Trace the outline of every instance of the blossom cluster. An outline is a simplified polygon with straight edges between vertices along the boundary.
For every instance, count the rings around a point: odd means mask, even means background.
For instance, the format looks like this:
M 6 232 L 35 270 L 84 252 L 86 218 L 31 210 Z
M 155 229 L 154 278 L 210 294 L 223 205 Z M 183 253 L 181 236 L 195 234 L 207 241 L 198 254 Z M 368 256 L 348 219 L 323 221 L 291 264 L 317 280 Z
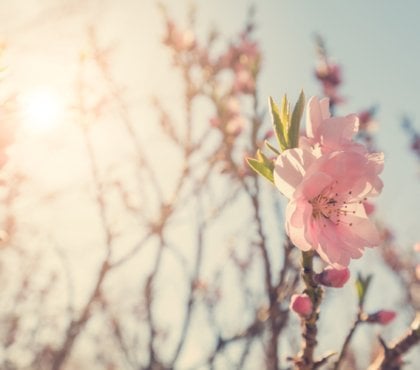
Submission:
M 315 71 L 315 75 L 319 82 L 321 83 L 324 95 L 330 99 L 332 104 L 336 105 L 342 103 L 345 99 L 339 95 L 338 90 L 342 82 L 341 72 L 341 68 L 339 65 L 329 61 L 327 59 L 323 59 L 317 66 Z
M 241 106 L 246 98 L 256 99 L 256 88 L 258 75 L 261 67 L 262 53 L 259 45 L 253 38 L 254 23 L 251 18 L 246 27 L 233 41 L 221 48 L 217 44 L 218 33 L 212 33 L 206 42 L 196 36 L 192 23 L 187 27 L 181 27 L 165 14 L 166 20 L 166 31 L 162 41 L 172 52 L 174 65 L 182 70 L 183 75 L 187 77 L 187 85 L 188 95 L 190 99 L 201 96 L 209 99 L 214 107 L 214 111 L 209 119 L 209 126 L 219 133 L 224 144 L 223 149 L 216 154 L 222 164 L 221 173 L 233 173 L 242 177 L 249 175 L 248 167 L 243 161 L 243 154 L 246 150 L 239 145 L 239 138 L 244 131 L 251 126 L 250 119 L 244 114 Z
M 369 197 L 377 196 L 381 191 L 383 184 L 379 176 L 383 168 L 383 153 L 370 153 L 366 147 L 352 139 L 358 130 L 359 120 L 355 114 L 342 117 L 330 117 L 329 100 L 312 97 L 307 105 L 306 134 L 299 137 L 298 147 L 285 150 L 276 158 L 274 172 L 274 184 L 289 200 L 286 210 L 286 231 L 293 243 L 303 251 L 315 250 L 328 265 L 341 270 L 349 265 L 350 260 L 361 257 L 365 247 L 372 247 L 379 244 L 380 236 L 373 222 L 369 219 L 364 205 Z

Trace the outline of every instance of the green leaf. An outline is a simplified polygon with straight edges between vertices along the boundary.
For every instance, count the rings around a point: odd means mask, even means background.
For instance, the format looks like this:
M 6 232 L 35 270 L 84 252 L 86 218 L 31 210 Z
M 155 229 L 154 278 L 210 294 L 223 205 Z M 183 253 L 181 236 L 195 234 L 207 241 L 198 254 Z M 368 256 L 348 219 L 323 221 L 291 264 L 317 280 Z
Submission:
M 267 148 L 269 148 L 274 154 L 279 155 L 280 155 L 280 152 L 270 143 L 266 140 L 264 142 Z
M 363 284 L 361 280 L 357 279 L 355 284 L 356 286 L 357 293 L 359 302 L 361 302 L 362 299 L 364 295 L 364 288 Z
M 281 109 L 280 114 L 281 121 L 283 125 L 284 129 L 283 134 L 284 132 L 284 137 L 287 137 L 287 133 L 289 128 L 290 112 L 290 107 L 287 99 L 287 95 L 285 94 L 282 99 Z
M 305 101 L 305 97 L 303 91 L 300 92 L 299 98 L 293 110 L 289 129 L 288 130 L 288 140 L 289 148 L 294 148 L 298 146 L 299 137 L 300 131 L 300 124 L 302 116 L 304 109 Z
M 356 288 L 358 296 L 359 302 L 359 307 L 363 307 L 364 302 L 369 286 L 372 279 L 372 275 L 369 275 L 365 278 L 363 278 L 361 274 L 358 274 L 358 277 L 356 281 Z
M 272 160 L 271 160 L 261 152 L 262 151 L 258 149 L 256 155 L 257 155 L 257 159 L 272 171 L 274 170 L 274 164 Z
M 286 137 L 285 133 L 287 129 L 282 121 L 280 113 L 279 108 L 271 96 L 269 99 L 270 110 L 275 133 L 281 150 L 286 150 L 287 148 L 287 144 Z
M 274 184 L 273 170 L 274 166 L 271 162 L 271 166 L 267 166 L 266 162 L 261 162 L 256 159 L 251 158 L 247 158 L 247 161 L 250 167 L 256 172 L 264 177 L 272 183 Z

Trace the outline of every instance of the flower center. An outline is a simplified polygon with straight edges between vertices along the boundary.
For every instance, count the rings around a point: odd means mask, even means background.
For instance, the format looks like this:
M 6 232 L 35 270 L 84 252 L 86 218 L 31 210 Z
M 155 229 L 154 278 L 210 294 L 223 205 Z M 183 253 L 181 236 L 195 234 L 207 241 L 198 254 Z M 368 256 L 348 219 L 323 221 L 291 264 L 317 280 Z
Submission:
M 321 194 L 309 201 L 313 207 L 312 216 L 317 219 L 322 217 L 328 219 L 330 219 L 333 214 L 338 214 L 341 210 L 341 206 L 339 203 L 338 197 L 331 196 L 327 195 Z
M 353 195 L 353 191 L 350 189 L 345 192 L 337 192 L 336 189 L 339 182 L 335 181 L 333 184 L 326 188 L 318 195 L 310 200 L 309 201 L 313 208 L 312 213 L 312 217 L 316 220 L 322 222 L 323 226 L 326 227 L 326 221 L 331 221 L 334 225 L 345 224 L 351 227 L 352 223 L 348 216 L 356 214 L 356 208 L 368 198 L 359 199 L 361 198 Z

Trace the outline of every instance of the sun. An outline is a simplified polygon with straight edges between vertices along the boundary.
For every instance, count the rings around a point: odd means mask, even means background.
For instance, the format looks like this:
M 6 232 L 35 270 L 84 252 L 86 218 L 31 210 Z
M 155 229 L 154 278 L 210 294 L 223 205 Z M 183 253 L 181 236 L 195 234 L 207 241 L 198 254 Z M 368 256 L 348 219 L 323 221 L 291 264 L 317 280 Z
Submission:
M 63 118 L 64 110 L 64 104 L 61 95 L 52 87 L 41 86 L 30 89 L 21 96 L 21 108 L 23 124 L 26 129 L 33 131 L 48 131 L 59 125 Z

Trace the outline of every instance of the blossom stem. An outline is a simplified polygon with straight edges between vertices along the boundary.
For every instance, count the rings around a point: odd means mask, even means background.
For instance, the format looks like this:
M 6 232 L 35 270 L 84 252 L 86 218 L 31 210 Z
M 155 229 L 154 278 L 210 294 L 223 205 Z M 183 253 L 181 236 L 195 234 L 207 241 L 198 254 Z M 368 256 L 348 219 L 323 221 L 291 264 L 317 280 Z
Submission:
M 302 278 L 306 287 L 305 292 L 310 298 L 313 305 L 313 309 L 311 314 L 302 318 L 302 348 L 300 353 L 296 362 L 297 369 L 302 370 L 309 370 L 314 368 L 314 350 L 317 343 L 317 327 L 316 323 L 319 315 L 319 308 L 322 298 L 323 289 L 317 284 L 314 278 L 313 263 L 313 254 L 312 250 L 307 252 L 302 252 Z

